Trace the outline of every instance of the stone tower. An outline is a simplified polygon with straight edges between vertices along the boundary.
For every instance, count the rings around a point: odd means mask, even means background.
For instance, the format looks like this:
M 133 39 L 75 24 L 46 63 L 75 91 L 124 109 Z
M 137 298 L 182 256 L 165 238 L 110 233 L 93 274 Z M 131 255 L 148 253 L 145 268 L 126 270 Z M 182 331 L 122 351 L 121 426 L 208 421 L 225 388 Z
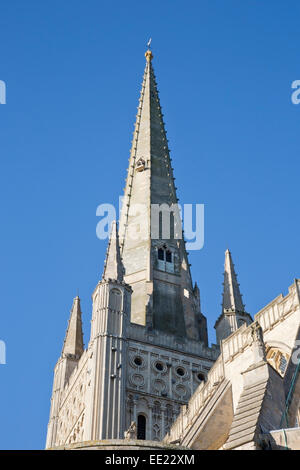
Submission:
M 219 343 L 230 335 L 244 324 L 250 325 L 253 321 L 250 315 L 245 310 L 245 306 L 243 303 L 241 294 L 230 251 L 227 249 L 225 253 L 224 275 L 223 290 L 222 312 L 215 324 L 217 342 Z
M 113 223 L 110 238 L 102 281 L 98 283 L 93 295 L 93 308 L 89 349 L 88 370 L 92 371 L 86 400 L 84 440 L 107 439 L 123 438 L 125 426 L 124 404 L 126 400 L 126 379 L 127 353 L 126 349 L 127 335 L 126 328 L 130 314 L 131 294 L 132 288 L 123 281 L 123 267 L 121 261 L 117 227 L 116 223 Z
M 112 226 L 103 275 L 92 295 L 93 303 L 90 340 L 87 349 L 83 350 L 79 299 L 75 298 L 62 356 L 56 364 L 47 439 L 47 448 L 62 446 L 85 441 L 101 441 L 105 439 L 123 439 L 125 431 L 135 422 L 130 432 L 137 426 L 137 439 L 158 441 L 162 440 L 179 413 L 181 406 L 186 404 L 195 390 L 206 378 L 208 372 L 219 354 L 218 346 L 208 347 L 206 319 L 201 312 L 199 287 L 192 280 L 177 207 L 177 199 L 171 162 L 152 62 L 152 52 L 148 50 L 132 145 L 125 191 L 119 226 L 115 222 Z

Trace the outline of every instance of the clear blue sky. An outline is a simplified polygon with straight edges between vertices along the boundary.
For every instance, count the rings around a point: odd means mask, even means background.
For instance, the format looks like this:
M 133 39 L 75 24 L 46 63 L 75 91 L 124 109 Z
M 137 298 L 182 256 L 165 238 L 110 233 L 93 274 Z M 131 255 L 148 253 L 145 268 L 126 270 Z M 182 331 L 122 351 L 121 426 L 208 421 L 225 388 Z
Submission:
M 2 0 L 0 21 L 0 78 L 7 84 L 7 105 L 0 105 L 1 205 L 0 285 L 1 289 L 0 338 L 7 343 L 7 365 L 0 365 L 0 449 L 44 448 L 54 365 L 60 353 L 73 298 L 79 289 L 82 305 L 86 345 L 88 341 L 92 292 L 102 272 L 106 243 L 96 238 L 96 207 L 103 202 L 116 203 L 123 187 L 144 65 L 145 42 L 153 37 L 154 66 L 169 138 L 180 202 L 206 204 L 205 247 L 190 255 L 193 278 L 200 285 L 203 313 L 208 317 L 210 341 L 215 342 L 213 324 L 220 312 L 224 250 L 231 248 L 247 310 L 253 314 L 286 289 L 300 273 L 299 232 L 299 149 L 300 107 L 291 103 L 291 82 L 300 78 L 299 22 L 300 6 L 298 1 L 257 0 L 137 1 L 64 1 Z

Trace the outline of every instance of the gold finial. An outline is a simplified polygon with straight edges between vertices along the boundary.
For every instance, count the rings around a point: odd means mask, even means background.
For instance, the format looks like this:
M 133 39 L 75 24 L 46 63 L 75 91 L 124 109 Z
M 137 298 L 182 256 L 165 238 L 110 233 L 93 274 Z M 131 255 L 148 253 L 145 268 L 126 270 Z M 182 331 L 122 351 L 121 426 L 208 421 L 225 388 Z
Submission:
M 147 62 L 150 62 L 152 60 L 153 56 L 152 51 L 149 49 L 148 49 L 145 54 L 145 55 Z
M 151 37 L 147 43 L 147 46 L 148 48 L 145 54 L 145 55 L 147 62 L 150 62 L 152 60 L 153 56 L 151 49 L 151 45 L 152 39 Z

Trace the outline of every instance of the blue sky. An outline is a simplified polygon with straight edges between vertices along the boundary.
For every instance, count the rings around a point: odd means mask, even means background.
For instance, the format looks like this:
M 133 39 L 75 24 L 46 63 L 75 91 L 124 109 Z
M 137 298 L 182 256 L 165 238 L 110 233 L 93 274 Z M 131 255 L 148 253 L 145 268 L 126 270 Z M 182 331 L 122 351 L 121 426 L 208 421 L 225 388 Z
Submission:
M 144 64 L 145 43 L 151 35 L 153 41 L 154 65 L 166 124 L 180 203 L 205 203 L 205 244 L 203 250 L 190 253 L 193 278 L 200 286 L 203 313 L 208 317 L 210 342 L 215 342 L 213 325 L 220 312 L 224 250 L 230 247 L 247 309 L 252 315 L 287 288 L 300 273 L 299 232 L 299 147 L 300 107 L 291 103 L 291 82 L 300 78 L 299 29 L 300 6 L 298 1 L 252 0 L 123 1 L 103 2 L 98 0 L 72 1 L 2 0 L 0 21 L 0 78 L 7 84 L 7 105 L 0 105 L 1 206 L 0 283 L 1 289 L 0 338 L 7 344 L 7 365 L 0 365 L 0 449 L 44 448 L 54 365 L 60 353 L 73 297 L 79 292 L 82 302 L 85 338 L 88 343 L 92 292 L 102 272 L 106 243 L 96 238 L 96 207 L 103 202 L 117 203 L 123 188 Z

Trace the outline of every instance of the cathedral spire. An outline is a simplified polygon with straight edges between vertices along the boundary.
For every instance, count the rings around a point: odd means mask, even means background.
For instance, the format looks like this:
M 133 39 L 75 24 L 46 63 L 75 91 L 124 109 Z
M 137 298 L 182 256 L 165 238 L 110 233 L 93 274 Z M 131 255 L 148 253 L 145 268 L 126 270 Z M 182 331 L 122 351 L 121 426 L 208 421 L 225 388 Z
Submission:
M 206 337 L 206 332 L 203 337 L 199 332 L 199 321 L 195 307 L 192 279 L 184 241 L 181 237 L 181 220 L 178 224 L 177 198 L 175 182 L 161 106 L 153 66 L 153 53 L 149 48 L 145 54 L 146 60 L 129 161 L 128 171 L 121 213 L 119 230 L 121 253 L 125 271 L 125 282 L 133 287 L 130 321 L 168 333 L 200 340 Z
M 245 307 L 242 300 L 242 297 L 237 279 L 231 254 L 228 248 L 225 253 L 224 276 L 224 283 L 222 309 L 224 313 L 229 310 L 237 312 L 245 312 Z
M 110 238 L 109 240 L 103 274 L 103 279 L 111 279 L 119 281 L 123 281 L 123 272 L 124 270 L 121 259 L 119 242 L 118 229 L 116 221 L 113 221 L 111 228 Z
M 151 217 L 150 204 L 161 203 L 173 204 L 177 202 L 176 190 L 166 134 L 156 81 L 152 64 L 153 52 L 149 49 L 145 52 L 146 62 L 143 79 L 131 148 L 127 178 L 120 222 L 120 238 L 122 255 L 125 248 L 127 235 L 132 235 L 136 225 L 137 205 L 144 207 L 144 223 L 139 228 L 139 236 L 137 236 L 140 240 L 149 238 L 151 223 Z
M 84 348 L 83 340 L 82 323 L 82 316 L 80 304 L 80 299 L 77 295 L 73 301 L 72 309 L 65 338 L 62 352 L 62 356 L 73 357 L 78 358 L 82 355 Z

